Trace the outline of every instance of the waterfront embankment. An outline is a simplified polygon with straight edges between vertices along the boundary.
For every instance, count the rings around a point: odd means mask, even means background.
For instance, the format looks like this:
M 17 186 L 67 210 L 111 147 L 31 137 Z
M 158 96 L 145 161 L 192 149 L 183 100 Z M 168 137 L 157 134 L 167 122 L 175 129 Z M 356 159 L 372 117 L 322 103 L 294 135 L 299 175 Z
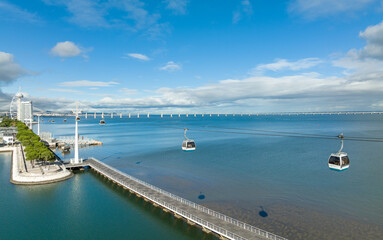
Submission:
M 13 146 L 1 147 L 0 152 L 12 152 L 12 164 L 10 178 L 10 182 L 21 185 L 29 185 L 46 184 L 65 180 L 73 176 L 72 172 L 67 170 L 57 161 L 44 166 L 39 165 L 34 167 L 30 161 L 25 161 L 24 151 L 21 148 L 23 147 L 20 145 L 15 145 Z

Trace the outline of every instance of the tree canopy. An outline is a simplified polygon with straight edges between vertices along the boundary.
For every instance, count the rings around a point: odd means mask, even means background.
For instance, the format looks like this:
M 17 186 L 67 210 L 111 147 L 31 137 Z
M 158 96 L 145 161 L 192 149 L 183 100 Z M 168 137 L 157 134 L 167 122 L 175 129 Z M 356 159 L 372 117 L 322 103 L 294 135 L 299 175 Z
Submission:
M 44 143 L 40 141 L 40 137 L 37 135 L 31 130 L 23 123 L 19 121 L 15 120 L 12 120 L 17 128 L 18 132 L 16 136 L 17 138 L 25 148 L 25 149 L 27 160 L 38 160 L 51 161 L 55 161 L 55 157 L 54 155 L 50 150 Z

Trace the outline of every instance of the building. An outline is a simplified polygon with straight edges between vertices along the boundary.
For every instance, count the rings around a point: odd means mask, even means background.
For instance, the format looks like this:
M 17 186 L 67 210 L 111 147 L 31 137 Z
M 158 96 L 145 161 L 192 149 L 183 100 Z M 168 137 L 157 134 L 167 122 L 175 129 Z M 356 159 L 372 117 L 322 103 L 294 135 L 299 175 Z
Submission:
M 23 96 L 24 97 L 22 93 L 20 91 L 14 96 L 18 99 L 16 100 L 17 110 L 17 120 L 21 121 L 25 123 L 31 123 L 33 119 L 33 110 L 32 101 L 22 101 Z
M 0 144 L 13 144 L 16 138 L 17 130 L 17 128 L 15 127 L 0 127 Z
M 22 114 L 23 117 L 21 118 L 23 122 L 30 123 L 33 121 L 33 112 L 32 101 L 23 101 L 25 102 L 21 102 Z

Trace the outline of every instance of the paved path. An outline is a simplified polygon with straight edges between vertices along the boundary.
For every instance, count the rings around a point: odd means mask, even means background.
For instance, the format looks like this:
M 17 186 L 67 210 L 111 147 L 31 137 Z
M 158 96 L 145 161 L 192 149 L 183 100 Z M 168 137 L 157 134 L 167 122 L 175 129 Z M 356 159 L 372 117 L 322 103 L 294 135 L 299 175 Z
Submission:
M 15 184 L 27 185 L 40 184 L 44 184 L 56 182 L 60 181 L 65 180 L 73 176 L 72 172 L 67 170 L 61 166 L 62 164 L 58 162 L 52 163 L 49 167 L 45 166 L 40 168 L 41 167 L 35 166 L 33 169 L 30 161 L 24 161 L 23 154 L 21 150 L 21 145 L 16 145 L 8 147 L 0 147 L 0 152 L 12 152 L 12 158 L 11 177 L 10 181 Z
M 177 216 L 181 216 L 185 218 L 190 222 L 198 224 L 204 228 L 214 232 L 219 235 L 229 239 L 244 240 L 261 240 L 266 239 L 285 240 L 285 238 L 276 235 L 239 221 L 187 200 L 165 191 L 119 171 L 119 170 L 113 168 L 108 165 L 93 158 L 86 160 L 86 162 L 91 168 L 126 188 L 138 194 L 172 212 Z

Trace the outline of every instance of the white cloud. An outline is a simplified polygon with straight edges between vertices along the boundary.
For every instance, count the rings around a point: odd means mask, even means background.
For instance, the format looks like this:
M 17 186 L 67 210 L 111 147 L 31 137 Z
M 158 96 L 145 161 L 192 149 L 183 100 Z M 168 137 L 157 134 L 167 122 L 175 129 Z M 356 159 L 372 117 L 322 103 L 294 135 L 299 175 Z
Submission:
M 9 83 L 15 80 L 23 75 L 27 73 L 27 71 L 22 68 L 21 67 L 16 61 L 15 63 L 14 57 L 11 53 L 0 52 L 0 84 L 3 83 Z
M 149 61 L 151 59 L 145 55 L 138 53 L 128 53 L 130 54 L 125 54 L 128 56 L 132 58 L 133 58 L 145 61 Z M 124 58 L 126 58 L 125 56 Z
M 123 98 L 105 97 L 99 101 L 90 103 L 90 107 L 99 108 L 122 109 L 140 109 L 144 108 L 157 109 L 188 109 L 192 108 L 203 109 L 203 108 L 215 111 L 219 111 L 226 108 L 231 108 L 236 111 L 241 108 L 250 111 L 257 111 L 253 106 L 260 106 L 268 111 L 273 108 L 277 111 L 308 111 L 309 109 L 326 110 L 334 109 L 334 102 L 337 102 L 336 107 L 347 110 L 360 110 L 359 107 L 367 109 L 375 103 L 381 100 L 381 94 L 383 94 L 383 82 L 375 80 L 360 82 L 341 77 L 319 77 L 319 74 L 300 74 L 300 75 L 277 77 L 271 77 L 261 76 L 242 79 L 227 79 L 214 84 L 210 84 L 195 88 L 161 88 L 156 91 L 157 95 L 141 98 Z
M 121 88 L 119 91 L 124 93 L 126 95 L 135 95 L 139 93 L 139 91 L 135 89 Z
M 359 35 L 365 39 L 366 39 L 367 43 L 363 50 L 361 51 L 361 55 L 364 57 L 380 58 L 383 59 L 383 22 L 373 26 L 369 26 L 365 31 L 361 32 L 360 33 Z
M 161 88 L 151 92 L 151 96 L 135 98 L 129 96 L 100 94 L 104 98 L 93 102 L 83 101 L 91 109 L 99 109 L 140 110 L 146 109 L 166 111 L 171 111 L 175 109 L 187 111 L 193 109 L 198 111 L 206 109 L 213 112 L 232 111 L 236 112 L 241 111 L 257 112 L 262 111 L 312 111 L 345 110 L 382 110 L 383 80 L 383 60 L 379 57 L 369 55 L 365 50 L 368 45 L 379 43 L 381 39 L 380 24 L 370 27 L 359 34 L 367 40 L 366 47 L 358 50 L 353 48 L 344 56 L 333 61 L 333 66 L 342 68 L 336 68 L 323 74 L 317 72 L 305 73 L 295 72 L 288 76 L 271 77 L 267 75 L 269 71 L 292 70 L 296 71 L 310 68 L 321 63 L 319 58 L 308 58 L 295 61 L 290 61 L 283 59 L 277 59 L 274 63 L 258 65 L 255 69 L 260 74 L 244 78 L 227 79 L 214 83 L 191 88 L 187 87 Z M 72 87 L 103 87 L 116 85 L 118 82 L 95 82 L 83 80 L 84 81 L 64 82 L 59 86 Z M 38 105 L 47 109 L 59 110 L 74 100 L 63 99 L 54 101 L 38 98 Z M 161 70 L 171 71 L 182 69 L 179 65 L 171 61 L 166 64 Z M 123 88 L 119 91 L 129 94 L 137 93 L 137 90 Z M 331 76 L 328 72 L 333 72 L 339 70 Z M 0 91 L 0 102 L 2 96 Z
M 251 3 L 249 0 L 242 0 L 240 3 L 239 7 L 233 13 L 233 15 L 232 22 L 235 23 L 239 22 L 244 16 L 251 16 L 253 13 L 253 11 Z
M 185 14 L 186 12 L 186 8 L 189 1 L 190 0 L 166 0 L 163 2 L 167 4 L 167 7 L 165 8 L 172 10 L 174 14 Z
M 141 31 L 153 38 L 154 35 L 161 35 L 168 30 L 167 24 L 160 22 L 161 15 L 157 13 L 151 13 L 144 8 L 148 4 L 139 0 L 126 0 L 122 1 L 112 0 L 105 1 L 97 0 L 43 0 L 46 4 L 56 6 L 64 6 L 71 15 L 67 20 L 72 23 L 82 27 L 89 28 L 97 27 L 106 28 L 117 28 L 127 30 L 134 32 Z M 118 12 L 119 14 L 110 14 L 110 12 Z
M 56 56 L 63 57 L 74 57 L 80 55 L 82 52 L 80 48 L 77 45 L 70 41 L 67 41 L 63 42 L 58 42 L 51 50 L 51 54 Z
M 346 73 L 354 77 L 363 78 L 369 78 L 378 76 L 382 77 L 381 74 L 383 71 L 383 22 L 379 23 L 379 24 L 367 27 L 364 31 L 360 32 L 359 36 L 366 39 L 367 42 L 363 49 L 351 49 L 343 58 L 337 59 L 333 61 L 334 66 L 341 67 L 353 71 Z
M 291 70 L 296 71 L 310 68 L 322 63 L 322 60 L 321 60 L 317 58 L 304 58 L 306 59 L 301 59 L 297 61 L 292 62 L 285 59 L 276 59 L 275 62 L 267 64 L 261 64 L 257 66 L 253 69 L 253 73 L 261 72 L 267 70 L 275 71 L 286 70 Z
M 16 5 L 6 2 L 0 2 L 0 18 L 4 20 L 22 21 L 31 22 L 33 23 L 40 22 L 40 18 L 34 13 L 32 13 L 24 9 L 22 9 Z
M 289 11 L 294 13 L 301 14 L 308 18 L 312 19 L 317 17 L 331 15 L 336 14 L 341 12 L 356 11 L 362 9 L 372 2 L 376 2 L 376 0 L 292 0 L 289 5 Z
M 177 71 L 182 69 L 181 65 L 178 64 L 172 61 L 168 61 L 166 65 L 160 68 L 160 70 L 165 71 L 174 72 L 172 71 Z
M 63 82 L 59 84 L 59 86 L 68 87 L 108 87 L 119 84 L 120 83 L 112 81 L 108 82 L 97 81 L 79 80 L 81 81 L 73 81 Z
M 81 93 L 81 91 L 70 89 L 63 89 L 59 88 L 61 89 L 48 89 L 48 91 L 60 92 L 71 93 Z
M 88 0 L 43 0 L 46 4 L 50 5 L 65 6 L 67 10 L 71 15 L 67 20 L 72 23 L 73 23 L 82 27 L 108 27 L 109 25 L 105 18 L 106 13 L 105 10 L 105 6 L 101 4 L 96 1 Z

